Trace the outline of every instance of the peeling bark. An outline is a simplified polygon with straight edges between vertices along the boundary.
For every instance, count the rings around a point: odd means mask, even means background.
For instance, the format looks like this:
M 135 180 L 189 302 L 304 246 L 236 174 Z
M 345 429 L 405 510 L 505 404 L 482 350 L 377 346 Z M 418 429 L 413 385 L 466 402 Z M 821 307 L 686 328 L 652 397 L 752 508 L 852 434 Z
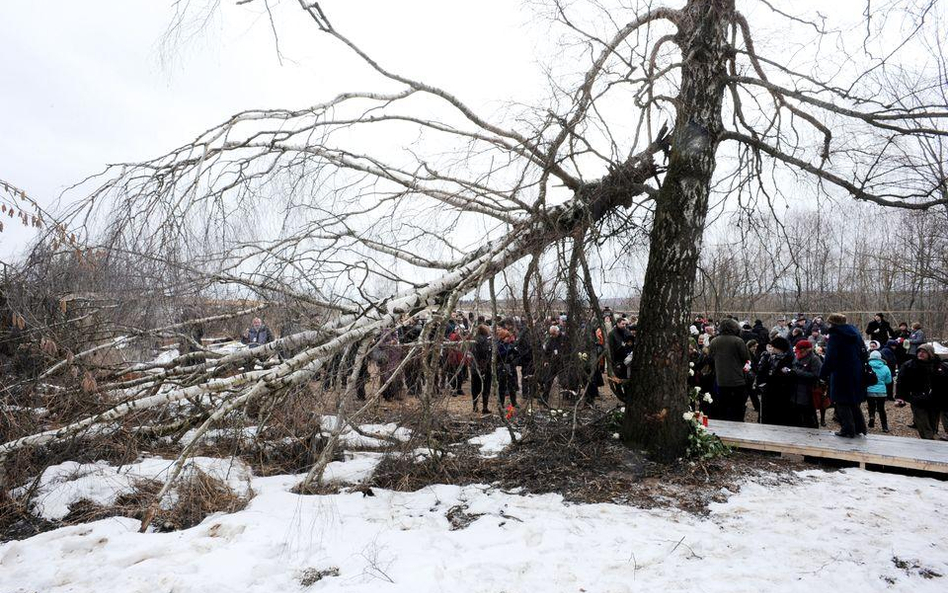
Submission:
M 673 132 L 667 172 L 657 198 L 638 324 L 638 339 L 630 371 L 629 395 L 624 422 L 624 436 L 642 447 L 658 459 L 669 460 L 683 455 L 687 445 L 687 426 L 682 417 L 687 407 L 688 332 L 695 278 L 708 206 L 711 179 L 715 168 L 715 153 L 722 130 L 722 106 L 728 54 L 727 30 L 734 12 L 734 0 L 691 0 L 682 11 L 675 40 L 685 57 L 677 118 Z

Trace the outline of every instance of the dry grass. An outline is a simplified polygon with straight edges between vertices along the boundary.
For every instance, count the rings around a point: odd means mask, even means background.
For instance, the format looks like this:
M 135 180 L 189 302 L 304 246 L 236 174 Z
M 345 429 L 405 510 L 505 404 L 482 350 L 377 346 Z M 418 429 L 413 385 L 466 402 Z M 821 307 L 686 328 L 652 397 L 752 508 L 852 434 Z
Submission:
M 768 480 L 789 482 L 795 479 L 792 472 L 805 468 L 803 464 L 762 454 L 735 452 L 728 457 L 702 462 L 679 461 L 668 465 L 650 462 L 641 454 L 612 439 L 610 429 L 602 423 L 578 428 L 574 437 L 568 423 L 536 423 L 517 446 L 510 447 L 496 458 L 486 459 L 479 456 L 473 446 L 466 445 L 451 447 L 452 456 L 417 461 L 411 456 L 392 456 L 382 461 L 373 479 L 372 485 L 402 491 L 414 491 L 433 483 L 464 485 L 479 483 L 491 484 L 501 489 L 535 494 L 558 493 L 570 502 L 633 504 L 644 508 L 671 507 L 698 514 L 707 513 L 709 503 L 725 500 L 727 491 L 736 492 L 745 478 L 760 476 Z
M 173 505 L 160 509 L 150 523 L 156 531 L 165 532 L 187 529 L 199 524 L 207 517 L 216 513 L 233 513 L 245 508 L 251 496 L 235 493 L 225 482 L 196 469 L 188 472 L 175 488 L 172 495 Z M 60 525 L 80 524 L 116 516 L 128 517 L 141 521 L 162 485 L 161 481 L 144 480 L 136 483 L 134 491 L 120 495 L 111 505 L 100 505 L 84 499 L 70 505 L 68 515 L 61 520 Z

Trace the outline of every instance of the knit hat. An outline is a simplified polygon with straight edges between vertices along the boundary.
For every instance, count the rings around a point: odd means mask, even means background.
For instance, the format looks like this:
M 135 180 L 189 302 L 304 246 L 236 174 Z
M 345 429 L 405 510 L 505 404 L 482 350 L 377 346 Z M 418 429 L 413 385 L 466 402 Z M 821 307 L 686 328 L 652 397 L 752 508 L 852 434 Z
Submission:
M 827 322 L 833 325 L 845 325 L 847 322 L 846 316 L 842 314 L 838 313 L 831 313 L 827 318 Z
M 777 336 L 770 341 L 770 344 L 773 348 L 781 350 L 783 352 L 787 352 L 791 349 L 789 341 L 785 337 Z
M 813 347 L 811 342 L 807 340 L 799 340 L 794 347 L 795 350 L 811 349 Z
M 930 358 L 934 359 L 936 353 L 932 344 L 923 344 L 918 346 L 917 350 L 919 351 L 923 350 L 927 352 Z
M 874 350 L 869 353 L 869 358 L 870 360 L 877 359 L 881 360 L 882 358 L 881 354 L 878 350 Z

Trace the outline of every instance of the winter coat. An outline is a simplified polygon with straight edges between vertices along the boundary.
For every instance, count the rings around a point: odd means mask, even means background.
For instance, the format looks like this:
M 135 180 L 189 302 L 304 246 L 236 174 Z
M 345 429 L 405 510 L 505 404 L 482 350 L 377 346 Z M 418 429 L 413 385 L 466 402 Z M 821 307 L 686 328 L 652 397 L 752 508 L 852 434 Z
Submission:
M 478 334 L 476 337 L 473 349 L 473 356 L 476 367 L 482 373 L 486 373 L 490 371 L 492 352 L 492 343 L 491 336 Z
M 769 341 L 769 333 L 764 326 L 760 323 L 755 322 L 755 324 L 752 329 L 760 345 L 766 345 Z
M 456 369 L 464 363 L 465 356 L 463 350 L 460 345 L 453 345 L 453 344 L 446 347 L 446 359 L 448 364 L 452 369 Z M 448 337 L 448 341 L 453 342 L 459 342 L 463 340 L 461 336 L 457 331 L 453 331 Z
M 758 385 L 761 390 L 761 422 L 767 424 L 792 425 L 794 416 L 791 412 L 791 404 L 795 399 L 796 380 L 792 372 L 794 357 L 790 352 L 781 354 L 769 354 L 762 357 L 758 373 Z
M 894 372 L 898 365 L 898 356 L 897 352 L 901 348 L 897 340 L 889 340 L 880 350 L 880 354 L 887 365 L 891 373 Z
M 535 371 L 533 355 L 533 345 L 528 331 L 521 332 L 517 342 L 516 347 L 518 358 L 518 363 L 521 368 L 521 374 L 525 377 L 534 375 Z
M 567 352 L 568 343 L 564 334 L 560 333 L 555 337 L 549 336 L 543 345 L 543 351 L 546 363 L 555 368 L 561 368 L 564 363 L 563 359 Z
M 925 343 L 926 340 L 924 332 L 920 329 L 911 332 L 909 339 L 910 346 L 908 352 L 909 356 L 916 356 L 918 347 L 919 346 Z
M 608 345 L 613 364 L 621 369 L 624 368 L 624 361 L 628 354 L 632 352 L 634 338 L 629 330 L 616 326 L 608 333 Z
M 794 400 L 797 405 L 812 405 L 813 399 L 813 390 L 818 385 L 822 363 L 822 359 L 810 350 L 807 356 L 801 359 L 795 358 L 793 364 L 793 370 L 792 374 L 795 381 L 795 387 Z
M 888 321 L 884 320 L 880 322 L 873 320 L 868 325 L 866 329 L 866 334 L 870 336 L 870 340 L 874 340 L 881 344 L 885 344 L 895 333 Z
M 871 359 L 869 363 L 877 377 L 877 382 L 867 388 L 867 397 L 887 397 L 887 390 L 886 386 L 892 383 L 892 375 L 890 370 L 885 361 L 881 359 Z
M 834 403 L 849 404 L 860 404 L 865 398 L 865 389 L 863 385 L 863 374 L 864 362 L 867 358 L 866 348 L 859 330 L 850 324 L 834 325 L 830 327 L 825 357 L 821 371 L 821 378 L 829 383 L 829 396 Z
M 241 341 L 252 348 L 259 347 L 274 340 L 271 330 L 266 325 L 262 325 L 258 328 L 250 327 L 245 338 L 244 336 Z
M 714 362 L 715 376 L 717 385 L 721 387 L 739 387 L 746 385 L 746 379 L 744 375 L 744 368 L 751 357 L 745 342 L 737 335 L 722 334 L 712 339 L 709 348 L 709 354 Z
M 795 347 L 797 343 L 807 338 L 803 334 L 801 329 L 801 333 L 795 334 L 792 330 L 788 339 L 791 347 Z
M 507 387 L 506 395 L 507 394 L 516 392 L 516 368 L 517 352 L 514 344 L 501 341 L 498 343 L 497 362 L 497 368 L 499 385 Z
M 924 362 L 917 359 L 911 359 L 904 363 L 898 372 L 897 387 L 898 397 L 917 406 L 933 410 L 948 410 L 948 365 L 936 357 Z

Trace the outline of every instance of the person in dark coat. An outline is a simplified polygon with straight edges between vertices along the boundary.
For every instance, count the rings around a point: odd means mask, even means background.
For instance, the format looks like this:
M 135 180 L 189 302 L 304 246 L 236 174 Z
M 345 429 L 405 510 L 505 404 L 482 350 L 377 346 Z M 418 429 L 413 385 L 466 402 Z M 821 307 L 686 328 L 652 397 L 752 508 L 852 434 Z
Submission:
M 747 346 L 751 356 L 749 372 L 745 373 L 745 381 L 747 389 L 753 408 L 758 415 L 758 423 L 760 419 L 760 403 L 759 394 L 756 385 L 756 374 L 758 370 L 761 356 L 761 352 L 756 339 L 747 342 Z
M 863 383 L 863 368 L 868 356 L 861 334 L 858 329 L 847 323 L 846 316 L 834 312 L 827 319 L 829 326 L 826 353 L 820 375 L 821 379 L 829 383 L 829 397 L 836 407 L 836 414 L 841 424 L 841 429 L 836 432 L 836 436 L 852 438 L 859 434 L 867 434 L 866 423 L 860 406 L 866 397 L 866 387 Z
M 906 340 L 910 338 L 911 332 L 908 327 L 908 323 L 903 321 L 898 324 L 898 328 L 895 332 L 893 337 L 899 339 Z
M 500 407 L 504 409 L 506 400 L 508 397 L 511 405 L 517 406 L 517 393 L 518 387 L 516 367 L 517 357 L 515 344 L 516 336 L 505 328 L 497 330 L 498 345 L 496 367 L 498 379 L 498 395 Z
M 761 418 L 761 423 L 780 425 L 793 425 L 792 419 L 793 413 L 792 403 L 794 399 L 795 387 L 795 380 L 792 373 L 794 359 L 788 340 L 780 335 L 770 341 L 767 354 L 763 355 L 759 364 L 757 381 L 760 392 Z
M 906 350 L 900 346 L 898 339 L 890 339 L 879 351 L 883 361 L 884 361 L 889 369 L 890 373 L 893 378 L 896 376 L 896 370 L 900 367 L 899 352 Z M 886 385 L 887 389 L 887 399 L 893 400 L 894 381 Z
M 548 336 L 542 347 L 543 357 L 543 365 L 540 370 L 541 378 L 541 401 L 546 405 L 550 405 L 550 393 L 554 381 L 564 368 L 569 347 L 566 336 L 557 325 L 550 325 L 548 332 Z
M 746 343 L 752 340 L 756 340 L 758 336 L 752 329 L 749 323 L 746 323 L 741 326 L 740 338 Z
M 744 422 L 747 395 L 747 390 L 745 373 L 748 369 L 751 356 L 745 342 L 740 337 L 740 327 L 734 319 L 723 319 L 720 324 L 720 333 L 710 341 L 709 355 L 713 361 L 717 387 L 718 411 L 719 417 L 726 420 Z
M 272 332 L 262 321 L 259 317 L 253 319 L 250 327 L 241 335 L 241 341 L 251 348 L 256 348 L 273 341 L 274 337 Z
M 763 350 L 770 339 L 768 330 L 763 325 L 762 320 L 756 319 L 752 328 L 752 329 L 763 352 Z
M 252 320 L 251 325 L 241 336 L 241 342 L 246 345 L 251 349 L 259 348 L 274 340 L 273 332 L 262 321 L 258 316 Z M 253 370 L 256 366 L 256 361 L 265 359 L 266 355 L 258 355 L 241 369 L 245 371 Z
M 795 359 L 793 363 L 792 374 L 795 381 L 795 391 L 793 401 L 793 423 L 797 426 L 809 428 L 817 428 L 818 424 L 816 411 L 817 407 L 815 396 L 819 396 L 819 379 L 822 363 L 819 357 L 814 353 L 812 344 L 807 340 L 800 340 L 794 347 Z
M 399 342 L 397 334 L 391 333 L 386 335 L 377 349 L 378 355 L 376 361 L 379 368 L 379 380 L 381 385 L 388 384 L 381 396 L 387 401 L 402 400 L 404 381 L 404 374 L 395 375 L 403 359 L 405 354 Z
M 466 379 L 467 369 L 465 362 L 465 349 L 460 345 L 449 344 L 445 349 L 445 375 L 452 391 L 453 395 L 464 395 L 462 386 Z M 452 331 L 447 338 L 448 342 L 462 342 L 466 333 L 462 324 L 457 323 Z
M 948 364 L 941 361 L 930 344 L 924 344 L 918 347 L 916 357 L 903 364 L 898 374 L 897 385 L 898 398 L 911 404 L 914 422 L 920 438 L 932 440 L 937 430 L 940 412 L 948 408 Z
M 634 343 L 634 339 L 631 333 L 628 329 L 628 319 L 620 319 L 608 334 L 608 346 L 615 375 L 618 379 L 624 379 L 628 378 L 627 371 L 627 367 L 624 361 L 629 354 L 633 351 Z
M 406 363 L 403 371 L 404 383 L 409 394 L 413 395 L 417 395 L 421 392 L 423 375 L 423 363 L 421 357 L 414 357 Z M 425 321 L 420 317 L 416 317 L 413 321 L 411 325 L 404 325 L 400 327 L 398 337 L 400 342 L 403 346 L 403 350 L 406 355 L 409 352 L 413 343 L 420 339 L 421 335 L 424 330 L 424 325 Z
M 536 394 L 537 381 L 535 365 L 533 355 L 535 338 L 533 326 L 524 326 L 518 337 L 516 344 L 517 362 L 521 370 L 521 391 L 523 398 L 529 401 Z
M 895 332 L 887 320 L 885 320 L 883 313 L 877 313 L 872 321 L 867 325 L 866 332 L 870 340 L 877 341 L 880 345 L 886 343 L 890 338 L 895 337 Z
M 803 329 L 799 327 L 794 327 L 791 331 L 788 339 L 791 347 L 795 348 L 796 344 L 806 338 L 803 332 Z
M 477 404 L 479 395 L 482 403 L 481 414 L 489 414 L 488 401 L 491 388 L 492 378 L 491 360 L 492 354 L 492 346 L 491 331 L 486 324 L 477 325 L 473 351 L 473 363 L 470 367 L 472 400 L 473 411 L 477 412 Z

